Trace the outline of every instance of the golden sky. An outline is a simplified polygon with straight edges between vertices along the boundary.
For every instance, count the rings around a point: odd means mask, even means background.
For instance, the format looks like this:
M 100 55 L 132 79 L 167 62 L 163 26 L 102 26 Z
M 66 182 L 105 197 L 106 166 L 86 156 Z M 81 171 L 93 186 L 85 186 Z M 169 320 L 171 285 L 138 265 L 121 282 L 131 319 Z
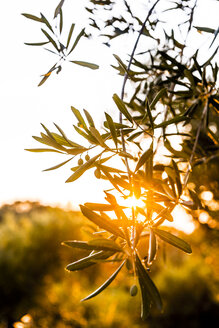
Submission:
M 1 5 L 2 16 L 0 21 L 1 31 L 1 94 L 0 103 L 2 116 L 0 122 L 1 163 L 0 178 L 0 204 L 17 200 L 37 200 L 47 204 L 60 205 L 64 206 L 69 203 L 74 206 L 87 201 L 102 201 L 104 197 L 103 192 L 104 183 L 96 180 L 91 172 L 87 173 L 75 183 L 65 184 L 65 180 L 71 175 L 70 165 L 51 172 L 42 172 L 42 170 L 60 163 L 66 159 L 58 154 L 36 154 L 27 152 L 23 149 L 39 147 L 38 143 L 31 138 L 32 135 L 38 135 L 42 131 L 41 122 L 54 131 L 53 122 L 57 123 L 66 132 L 70 139 L 74 140 L 74 133 L 72 125 L 75 121 L 70 109 L 71 105 L 79 109 L 87 109 L 94 117 L 99 125 L 105 112 L 109 112 L 113 116 L 118 115 L 112 100 L 113 93 L 121 93 L 122 79 L 113 70 L 109 64 L 115 64 L 113 53 L 121 54 L 130 52 L 136 36 L 132 36 L 130 41 L 125 40 L 120 46 L 120 40 L 111 48 L 102 45 L 97 41 L 81 40 L 78 46 L 73 59 L 90 61 L 100 65 L 100 69 L 95 71 L 74 65 L 66 65 L 58 76 L 51 77 L 43 86 L 37 87 L 41 74 L 45 74 L 54 63 L 53 55 L 45 51 L 24 45 L 24 42 L 40 42 L 42 38 L 39 24 L 28 20 L 21 16 L 23 12 L 38 15 L 41 11 L 48 19 L 52 19 L 55 7 L 59 2 L 55 0 L 51 1 L 40 0 L 36 1 L 22 0 L 19 1 L 4 1 Z M 63 10 L 64 14 L 64 28 L 69 29 L 71 23 L 76 22 L 76 34 L 80 31 L 86 18 L 83 9 L 85 0 L 75 1 L 66 0 Z M 213 28 L 217 28 L 218 20 L 214 18 L 218 12 L 219 3 L 211 0 L 199 0 L 199 12 L 195 19 L 194 25 L 204 26 L 203 24 Z M 203 44 L 204 40 L 195 30 L 193 44 Z

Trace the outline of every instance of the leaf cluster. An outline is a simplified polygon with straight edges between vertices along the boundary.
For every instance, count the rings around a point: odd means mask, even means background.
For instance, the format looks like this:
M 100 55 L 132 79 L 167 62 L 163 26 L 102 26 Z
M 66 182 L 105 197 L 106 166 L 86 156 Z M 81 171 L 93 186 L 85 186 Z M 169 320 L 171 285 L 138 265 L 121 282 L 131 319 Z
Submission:
M 25 43 L 26 45 L 33 46 L 44 46 L 48 44 L 49 48 L 43 48 L 52 53 L 58 57 L 58 61 L 44 74 L 38 86 L 41 86 L 50 77 L 53 72 L 59 74 L 62 69 L 62 65 L 65 61 L 88 68 L 95 70 L 99 68 L 99 66 L 93 63 L 88 62 L 79 60 L 73 60 L 68 58 L 73 52 L 78 44 L 80 40 L 85 34 L 85 29 L 82 29 L 72 42 L 73 33 L 75 28 L 75 24 L 73 22 L 71 25 L 66 39 L 62 35 L 64 18 L 63 17 L 62 7 L 65 2 L 62 0 L 57 7 L 54 14 L 53 22 L 51 24 L 41 12 L 40 17 L 31 14 L 23 13 L 22 15 L 26 18 L 42 24 L 43 28 L 41 28 L 42 33 L 45 39 L 45 41 L 30 43 Z
M 159 293 L 150 276 L 150 271 L 163 243 L 167 243 L 189 254 L 193 251 L 188 243 L 164 228 L 166 221 L 173 222 L 172 212 L 176 206 L 182 206 L 191 212 L 205 208 L 197 195 L 197 190 L 187 187 L 193 169 L 204 162 L 209 161 L 218 157 L 219 137 L 211 128 L 212 124 L 218 121 L 219 95 L 217 87 L 218 67 L 215 61 L 218 46 L 205 62 L 201 63 L 199 49 L 189 59 L 184 57 L 185 42 L 177 41 L 173 29 L 170 34 L 164 31 L 165 41 L 162 46 L 161 40 L 151 35 L 161 21 L 150 14 L 144 23 L 133 14 L 128 3 L 124 1 L 125 6 L 132 19 L 137 21 L 142 28 L 139 35 L 143 34 L 156 40 L 156 45 L 152 50 L 147 48 L 137 56 L 131 55 L 128 64 L 117 55 L 114 56 L 118 66 L 113 66 L 118 73 L 124 77 L 124 89 L 126 80 L 131 81 L 134 91 L 130 98 L 113 94 L 114 105 L 118 112 L 119 120 L 114 119 L 109 113 L 105 113 L 105 119 L 101 129 L 96 128 L 94 119 L 87 110 L 81 111 L 72 106 L 71 110 L 77 123 L 73 125 L 74 131 L 82 140 L 81 145 L 68 138 L 60 127 L 55 123 L 58 133 L 52 132 L 42 125 L 44 130 L 40 137 L 33 136 L 35 140 L 50 148 L 29 149 L 30 151 L 41 152 L 54 151 L 71 157 L 47 170 L 57 169 L 71 161 L 77 161 L 71 169 L 71 174 L 65 182 L 72 183 L 90 170 L 94 171 L 95 178 L 108 181 L 109 189 L 104 191 L 106 203 L 86 203 L 81 206 L 81 212 L 96 228 L 89 241 L 68 240 L 63 244 L 72 248 L 79 248 L 88 251 L 88 255 L 68 265 L 66 269 L 70 271 L 81 270 L 101 262 L 119 262 L 117 269 L 97 290 L 83 300 L 87 300 L 97 295 L 110 285 L 122 269 L 126 267 L 128 273 L 136 276 L 141 293 L 142 305 L 142 320 L 146 319 L 152 306 L 162 311 L 162 302 Z M 169 11 L 187 9 L 188 19 L 184 22 L 188 36 L 192 28 L 194 12 L 196 8 L 196 1 L 191 5 L 186 1 L 174 1 L 175 6 L 165 9 Z M 49 42 L 62 57 L 70 44 L 74 26 L 71 25 L 66 46 L 57 45 L 53 39 L 43 31 Z M 93 15 L 96 8 L 102 7 L 110 12 L 116 3 L 109 1 L 91 1 L 93 5 L 92 9 L 86 8 Z M 24 14 L 28 18 L 43 23 L 53 33 L 52 27 L 45 19 Z M 111 39 L 123 33 L 127 34 L 134 26 L 126 20 L 127 28 L 110 36 Z M 181 150 L 176 150 L 173 142 L 176 135 L 181 141 Z M 82 32 L 76 38 L 67 55 L 73 51 L 84 32 Z M 146 258 L 141 256 L 139 246 L 143 241 L 147 252 Z M 113 24 L 119 20 L 124 23 L 124 18 L 113 17 L 113 21 L 106 21 L 106 25 Z M 135 284 L 130 290 L 131 296 L 136 296 L 138 288 Z M 62 1 L 55 13 L 55 17 L 61 16 Z M 82 64 L 87 67 L 96 68 L 95 64 Z M 92 24 L 96 28 L 99 28 L 94 19 Z M 71 61 L 81 66 L 81 61 Z M 214 30 L 214 43 L 217 36 Z M 129 205 L 122 204 L 125 199 Z M 142 204 L 138 205 L 137 200 L 141 200 Z M 166 152 L 163 156 L 161 148 Z

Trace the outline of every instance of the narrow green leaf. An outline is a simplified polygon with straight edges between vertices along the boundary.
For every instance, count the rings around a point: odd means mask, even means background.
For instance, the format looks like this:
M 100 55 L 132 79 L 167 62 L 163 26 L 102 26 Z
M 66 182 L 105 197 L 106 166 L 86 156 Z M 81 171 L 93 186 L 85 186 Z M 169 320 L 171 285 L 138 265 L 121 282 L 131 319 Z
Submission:
M 73 157 L 59 164 L 47 169 L 43 170 L 44 171 L 49 171 L 57 169 L 61 167 L 67 163 L 71 160 L 73 159 Z
M 41 46 L 49 43 L 49 41 L 45 42 L 33 43 L 24 43 L 25 45 L 34 46 Z
M 102 285 L 95 291 L 85 298 L 80 301 L 84 301 L 92 298 L 96 296 L 102 292 L 103 290 L 107 288 L 116 277 L 122 268 L 126 260 L 124 260 L 120 266 L 118 268 L 110 277 L 107 281 L 105 281 L 103 285 Z
M 94 127 L 90 127 L 89 129 L 91 133 L 98 142 L 100 145 L 101 146 L 104 148 L 108 148 L 108 147 L 105 143 L 103 139 L 98 130 Z
M 159 311 L 163 310 L 162 309 L 162 303 L 160 295 L 155 285 L 149 276 L 145 268 L 141 262 L 141 261 L 136 253 L 136 266 L 139 279 L 140 286 L 143 285 L 143 292 L 149 294 L 152 301 L 156 306 Z
M 69 147 L 74 147 L 84 149 L 88 149 L 70 140 L 65 136 L 65 139 L 64 136 L 64 132 L 62 131 L 63 133 L 61 137 L 59 134 L 53 132 L 51 133 L 55 140 L 57 142 L 61 145 Z M 61 129 L 62 128 L 59 128 L 60 130 L 59 130 L 61 134 Z M 55 123 L 56 127 L 59 127 L 56 125 Z
M 131 128 L 127 125 L 122 124 L 114 122 L 115 128 L 118 129 L 126 129 L 127 127 L 127 129 Z M 108 122 L 106 121 L 104 121 L 104 126 L 109 129 Z
M 117 134 L 115 126 L 113 121 L 110 115 L 106 113 L 105 114 L 106 118 L 111 134 L 116 147 L 117 149 Z
M 136 138 L 143 134 L 145 132 L 143 131 L 139 131 L 134 133 L 129 137 L 128 136 L 127 141 L 132 141 Z
M 61 0 L 55 10 L 54 14 L 54 18 L 58 16 L 60 14 L 62 6 L 63 6 L 65 0 Z
M 150 312 L 151 304 L 151 298 L 144 283 L 144 281 L 140 276 L 138 277 L 141 293 L 141 319 L 145 322 L 148 317 Z
M 84 109 L 84 112 L 88 122 L 91 127 L 95 127 L 94 121 L 93 120 L 90 114 L 87 110 Z
M 55 139 L 57 142 L 61 140 L 61 142 L 68 146 L 84 149 L 86 150 L 86 148 L 68 139 L 63 130 L 55 123 L 54 124 L 57 129 L 61 134 L 61 136 L 57 135 L 59 134 L 52 133 L 52 135 Z
M 218 35 L 219 31 L 219 27 L 215 30 L 214 35 L 214 37 L 209 47 L 210 48 L 213 44 L 215 40 Z
M 154 122 L 151 111 L 151 108 L 148 101 L 146 103 L 146 108 L 149 119 L 151 126 L 152 130 L 154 130 Z
M 168 232 L 163 230 L 158 229 L 154 229 L 154 233 L 160 237 L 161 239 L 170 244 L 182 250 L 187 253 L 192 253 L 192 250 L 189 244 L 180 238 L 175 236 Z
M 114 188 L 120 192 L 121 194 L 122 192 L 118 186 L 115 180 L 112 176 L 107 170 L 107 169 L 102 167 L 101 169 L 102 171 L 105 175 L 109 181 L 114 187 Z
M 61 244 L 72 248 L 77 248 L 89 250 L 97 250 L 118 252 L 122 252 L 123 251 L 121 247 L 114 242 L 108 239 L 100 238 L 102 239 L 95 239 L 87 242 L 83 241 L 75 241 L 77 240 L 69 241 L 65 241 Z
M 51 68 L 47 73 L 43 75 L 44 77 L 43 78 L 38 85 L 39 86 L 41 86 L 50 76 L 52 72 L 56 69 L 57 69 L 56 64 L 58 63 L 54 64 Z
M 178 195 L 178 197 L 180 197 L 182 193 L 182 186 L 180 178 L 180 173 L 177 165 L 175 161 L 173 160 L 172 159 L 172 164 L 176 174 L 176 180 Z
M 41 29 L 44 34 L 47 38 L 52 44 L 59 53 L 59 49 L 56 43 L 48 33 L 43 29 Z
M 79 147 L 81 148 L 76 148 L 68 149 L 64 150 L 69 154 L 72 155 L 76 155 L 84 153 L 84 152 L 88 150 L 85 148 L 83 148 Z
M 63 152 L 55 150 L 56 149 L 52 149 L 40 148 L 36 148 L 34 149 L 25 149 L 26 151 L 35 152 L 55 152 L 63 154 Z
M 171 124 L 175 124 L 183 121 L 187 121 L 190 119 L 187 117 L 181 116 L 178 116 L 174 117 L 174 118 L 167 121 L 161 123 L 155 126 L 154 128 L 159 128 L 169 126 Z
M 117 94 L 114 94 L 113 97 L 113 99 L 119 110 L 132 124 L 133 120 L 131 115 L 128 111 L 123 101 L 119 98 Z
M 67 49 L 71 40 L 72 35 L 74 30 L 75 24 L 73 23 L 70 28 L 67 41 L 66 49 Z
M 93 253 L 86 257 L 74 262 L 67 265 L 66 270 L 71 271 L 75 271 L 83 269 L 95 264 L 94 260 L 101 259 L 106 259 L 114 254 L 114 252 L 110 251 L 102 251 Z
M 62 33 L 63 25 L 63 16 L 62 9 L 60 9 L 60 20 L 59 25 L 60 35 Z
M 89 135 L 86 133 L 81 129 L 74 125 L 73 125 L 75 130 L 82 136 L 86 139 L 92 144 L 95 144 L 96 146 L 96 140 L 93 136 L 89 134 Z
M 56 143 L 52 142 L 54 141 L 52 140 L 47 136 L 44 134 L 43 133 L 43 138 L 37 137 L 38 136 L 33 136 L 33 140 L 34 139 L 39 142 L 46 145 L 53 147 L 56 146 Z
M 47 136 L 43 134 L 41 135 L 44 137 L 44 141 L 46 141 L 47 139 L 48 143 L 49 141 L 51 146 L 60 150 L 66 151 L 66 149 L 56 141 L 51 132 L 41 123 L 42 126 L 47 133 L 48 136 Z
M 74 50 L 78 43 L 81 38 L 84 34 L 85 29 L 82 29 L 80 33 L 78 35 L 72 47 L 68 53 L 67 55 L 68 55 Z
M 164 88 L 160 90 L 150 104 L 150 109 L 152 110 L 155 106 L 158 101 L 166 94 L 167 90 L 168 89 Z
M 51 71 L 47 72 L 49 73 L 46 73 L 39 83 L 38 86 L 38 87 L 45 83 L 48 78 L 50 77 L 51 73 Z
M 76 180 L 82 175 L 83 175 L 84 172 L 89 169 L 96 160 L 102 153 L 100 153 L 89 160 L 82 165 L 80 166 L 79 167 L 66 181 L 66 183 L 72 182 Z
M 210 33 L 214 34 L 215 33 L 215 29 L 210 28 L 206 27 L 204 27 L 194 26 L 194 29 L 195 27 L 198 31 Z
M 73 248 L 77 248 L 82 249 L 89 250 L 91 251 L 95 249 L 90 245 L 88 245 L 88 242 L 82 241 L 72 240 L 74 241 L 65 241 L 60 244 L 66 246 Z
M 185 77 L 189 80 L 193 89 L 197 88 L 196 87 L 196 84 L 194 80 L 194 78 L 191 71 L 187 69 L 185 69 L 184 72 Z
M 42 133 L 41 132 L 42 138 L 34 136 L 33 137 L 35 140 L 41 143 L 52 147 L 58 149 L 62 151 L 67 151 L 64 147 L 55 140 L 46 135 L 47 134 Z
M 93 239 L 88 241 L 88 245 L 92 245 L 90 246 L 95 247 L 98 249 L 98 248 L 102 250 L 109 250 L 114 251 L 123 252 L 122 248 L 116 243 L 112 240 L 103 238 L 99 238 L 97 239 Z
M 46 132 L 48 136 L 49 137 L 53 140 L 55 141 L 55 139 L 52 134 L 46 127 L 42 122 L 41 125 Z
M 119 154 L 119 156 L 128 158 L 133 159 L 135 158 L 129 153 L 124 151 L 120 151 Z
M 119 64 L 124 70 L 125 71 L 127 71 L 127 67 L 126 66 L 122 61 L 118 55 L 114 54 L 112 55 L 115 57 Z
M 83 61 L 69 61 L 71 62 L 78 65 L 89 68 L 95 70 L 99 68 L 99 66 L 95 64 Z
M 174 154 L 176 157 L 182 158 L 184 157 L 181 151 L 178 151 L 174 149 L 171 145 L 170 141 L 167 139 L 164 141 L 164 145 L 170 153 Z
M 153 229 L 150 229 L 149 243 L 148 256 L 148 263 L 150 263 L 154 260 L 156 253 L 157 246 L 156 245 L 156 237 L 153 231 Z
M 22 13 L 23 16 L 27 18 L 35 21 L 40 22 L 42 23 L 42 19 L 41 18 L 34 15 L 29 14 L 25 13 Z
M 145 162 L 153 155 L 153 151 L 150 147 L 148 150 L 143 153 L 141 157 L 140 157 L 135 169 L 135 173 L 144 163 L 145 165 Z
M 107 161 L 114 156 L 116 155 L 111 155 L 113 156 L 105 157 L 107 158 L 98 159 L 98 162 L 94 162 L 91 167 L 91 168 L 94 167 L 98 167 L 99 169 L 100 164 L 105 162 Z M 80 166 L 77 166 L 72 168 L 70 169 L 75 172 L 79 167 Z
M 78 121 L 87 132 L 88 130 L 88 129 L 84 119 L 81 114 L 79 110 L 72 106 L 71 105 L 71 109 L 73 113 L 78 120 Z
M 53 34 L 53 30 L 52 27 L 44 15 L 41 13 L 41 19 L 42 21 L 51 31 Z
M 90 220 L 101 228 L 102 228 L 113 234 L 121 237 L 124 238 L 124 235 L 122 231 L 115 225 L 113 221 L 108 220 L 97 214 L 85 206 L 81 205 L 80 206 L 82 214 Z

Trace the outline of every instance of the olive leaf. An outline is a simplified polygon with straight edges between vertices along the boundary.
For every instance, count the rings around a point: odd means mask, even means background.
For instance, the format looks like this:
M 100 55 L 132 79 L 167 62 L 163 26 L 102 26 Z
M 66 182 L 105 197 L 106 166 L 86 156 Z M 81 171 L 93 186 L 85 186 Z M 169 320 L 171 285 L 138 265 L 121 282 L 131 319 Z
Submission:
M 192 253 L 192 250 L 190 246 L 187 242 L 180 238 L 166 231 L 155 228 L 154 229 L 154 233 L 160 237 L 161 239 L 170 244 L 182 250 L 187 253 Z
M 81 300 L 82 301 L 88 300 L 98 295 L 99 294 L 109 286 L 116 277 L 122 268 L 125 263 L 125 259 L 120 266 L 118 268 L 109 278 L 109 279 L 106 280 L 103 285 L 102 285 L 95 291 L 88 296 Z

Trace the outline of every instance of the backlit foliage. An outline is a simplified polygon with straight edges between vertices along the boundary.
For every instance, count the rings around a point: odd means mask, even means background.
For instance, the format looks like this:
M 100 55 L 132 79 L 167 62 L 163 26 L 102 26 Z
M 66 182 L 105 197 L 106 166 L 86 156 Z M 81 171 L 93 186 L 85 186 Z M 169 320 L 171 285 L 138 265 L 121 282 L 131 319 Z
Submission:
M 187 187 L 194 168 L 218 158 L 219 141 L 217 132 L 212 129 L 213 124 L 218 124 L 219 96 L 217 86 L 218 67 L 215 58 L 218 48 L 214 48 L 217 40 L 218 30 L 202 27 L 193 26 L 193 20 L 198 1 L 171 1 L 166 3 L 166 8 L 162 8 L 159 0 L 150 4 L 149 10 L 145 8 L 145 18 L 144 22 L 132 12 L 132 6 L 123 1 L 125 15 L 115 16 L 113 10 L 117 3 L 110 1 L 90 1 L 87 10 L 91 16 L 91 26 L 87 30 L 98 29 L 103 37 L 107 38 L 107 46 L 115 38 L 133 32 L 137 32 L 137 39 L 127 62 L 115 55 L 118 66 L 114 66 L 115 70 L 124 77 L 121 95 L 114 94 L 113 98 L 119 119 L 115 120 L 106 112 L 102 130 L 96 128 L 95 121 L 87 110 L 81 111 L 72 106 L 71 109 L 76 121 L 74 125 L 75 133 L 80 135 L 83 141 L 79 144 L 70 139 L 56 123 L 56 132 L 51 131 L 42 124 L 43 131 L 39 137 L 33 137 L 48 148 L 27 149 L 33 152 L 56 152 L 68 157 L 65 161 L 48 169 L 54 171 L 72 160 L 73 164 L 67 183 L 74 182 L 89 170 L 93 171 L 96 178 L 107 180 L 110 186 L 109 190 L 104 190 L 106 202 L 102 204 L 86 202 L 81 208 L 82 214 L 96 226 L 92 239 L 85 241 L 72 240 L 62 242 L 66 246 L 86 250 L 88 255 L 68 265 L 66 269 L 70 271 L 82 270 L 101 262 L 118 263 L 116 270 L 98 289 L 88 296 L 83 301 L 93 298 L 111 284 L 121 270 L 126 270 L 135 277 L 136 283 L 130 287 L 130 295 L 135 297 L 140 287 L 142 303 L 141 319 L 146 320 L 152 305 L 162 312 L 162 302 L 158 289 L 150 278 L 153 262 L 159 254 L 159 246 L 168 243 L 187 253 L 192 253 L 191 248 L 187 242 L 163 228 L 162 224 L 173 219 L 172 212 L 176 205 L 180 205 L 191 211 L 205 208 L 194 189 Z M 61 36 L 57 40 L 52 38 L 57 34 L 42 13 L 40 18 L 29 14 L 22 14 L 27 18 L 37 21 L 45 26 L 48 30 L 41 29 L 48 42 L 63 61 L 74 50 L 83 34 L 84 30 L 77 36 L 70 50 L 68 50 L 73 32 L 74 23 L 70 28 L 66 43 L 61 42 Z M 188 34 L 194 29 L 204 33 L 213 34 L 210 43 L 209 58 L 202 63 L 199 48 L 193 54 L 187 45 Z M 184 34 L 179 41 L 176 30 L 169 30 L 160 17 L 166 11 L 177 13 L 182 11 L 186 17 L 176 28 Z M 105 20 L 103 30 L 99 27 L 96 18 L 101 11 L 110 11 L 111 17 Z M 142 52 L 135 56 L 140 37 L 153 40 L 153 46 L 148 48 L 147 41 Z M 59 21 L 61 35 L 63 21 L 62 8 L 65 1 L 61 1 L 55 12 L 54 19 Z M 54 70 L 60 71 L 62 65 L 58 62 L 44 76 L 39 85 L 43 84 Z M 125 87 L 128 79 L 133 84 L 133 94 L 125 96 Z M 147 250 L 147 256 L 142 258 L 139 251 L 139 245 L 143 241 Z M 74 60 L 73 63 L 96 69 L 97 65 Z M 181 151 L 175 149 L 174 142 L 176 136 L 181 143 Z M 161 29 L 163 35 L 156 36 Z M 123 200 L 127 200 L 128 205 L 124 205 Z M 136 200 L 141 200 L 141 206 Z

